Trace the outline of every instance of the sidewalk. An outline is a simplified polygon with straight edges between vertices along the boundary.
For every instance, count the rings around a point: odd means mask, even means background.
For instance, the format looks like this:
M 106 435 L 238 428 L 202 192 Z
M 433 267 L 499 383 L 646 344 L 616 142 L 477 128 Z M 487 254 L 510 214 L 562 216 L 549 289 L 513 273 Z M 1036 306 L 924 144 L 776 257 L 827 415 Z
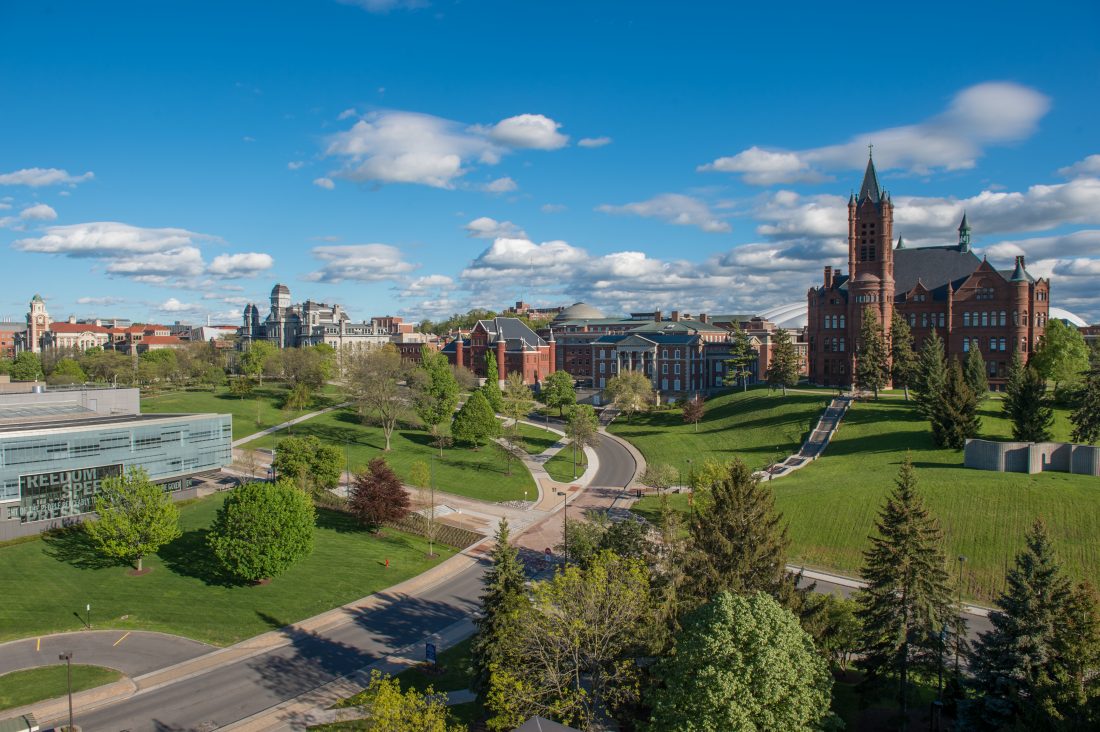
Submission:
M 295 425 L 324 414 L 350 405 L 351 401 L 347 401 L 319 410 L 304 415 L 239 439 L 232 442 L 232 447 L 236 448 L 249 442 L 274 433 L 290 426 Z

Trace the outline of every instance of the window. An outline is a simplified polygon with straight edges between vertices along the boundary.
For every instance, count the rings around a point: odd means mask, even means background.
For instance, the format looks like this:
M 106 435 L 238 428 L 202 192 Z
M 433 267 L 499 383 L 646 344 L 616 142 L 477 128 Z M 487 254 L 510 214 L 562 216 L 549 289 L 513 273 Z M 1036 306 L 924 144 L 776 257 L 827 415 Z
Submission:
M 981 312 L 981 327 L 988 327 L 989 324 L 988 319 L 988 312 Z
M 674 374 L 679 375 L 681 372 L 681 364 L 678 362 L 674 364 Z
M 668 359 L 668 350 L 663 348 L 662 352 L 662 356 L 660 356 L 664 359 Z
M 832 351 L 832 339 L 828 338 L 823 338 L 823 350 L 827 353 Z
M 917 323 L 916 314 L 914 313 L 910 313 L 909 317 L 909 321 L 910 327 L 916 327 L 916 321 Z
M 943 313 L 940 313 L 940 326 L 942 329 L 944 321 L 943 317 Z
M 964 312 L 963 317 L 963 327 L 970 327 L 971 322 L 970 313 L 968 312 Z
M 1022 315 L 1022 324 L 1025 326 L 1029 325 L 1028 324 L 1028 313 L 1025 311 Z
M 605 368 L 606 364 L 602 361 L 599 365 L 599 371 L 601 374 L 605 373 Z
M 661 390 L 663 391 L 667 391 L 668 389 L 668 382 L 667 378 L 661 380 Z
M 999 325 L 1003 327 L 1006 325 L 1006 311 L 1001 310 L 999 316 Z
M 1007 351 L 1006 344 L 1006 338 L 1000 338 L 999 343 L 999 350 L 1003 352 Z
M 964 353 L 969 352 L 970 348 L 969 347 L 970 345 L 969 338 L 964 338 L 963 341 L 963 351 Z
M 921 313 L 921 327 L 928 327 L 928 314 L 926 313 Z
M 1026 337 L 1020 339 L 1020 351 L 1025 353 L 1028 349 L 1028 341 Z
M 681 358 L 681 354 L 679 349 L 674 350 L 674 359 L 679 359 Z
M 839 318 L 839 327 L 841 328 L 845 328 L 845 315 L 841 314 Z
M 989 347 L 990 351 L 997 351 L 997 338 L 990 337 L 989 342 Z
M 666 363 L 662 363 L 661 368 L 661 373 L 663 374 L 667 374 L 668 372 L 668 364 Z
M 674 382 L 674 391 L 680 391 L 681 387 L 681 383 L 679 379 L 675 379 Z
M 843 337 L 839 339 L 839 351 L 844 353 L 845 349 L 845 340 Z
M 997 377 L 997 362 L 991 361 L 987 362 L 988 374 L 991 377 Z
M 1013 311 L 1013 325 L 1018 327 L 1019 323 L 1019 315 L 1018 311 Z

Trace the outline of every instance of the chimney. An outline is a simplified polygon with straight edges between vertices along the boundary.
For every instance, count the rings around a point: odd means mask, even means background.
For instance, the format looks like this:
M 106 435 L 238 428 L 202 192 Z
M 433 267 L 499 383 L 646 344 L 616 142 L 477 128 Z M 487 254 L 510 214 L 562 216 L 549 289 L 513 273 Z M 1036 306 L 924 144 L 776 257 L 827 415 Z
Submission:
M 655 322 L 662 322 L 662 311 L 658 309 L 654 313 L 654 314 L 653 318 Z
M 831 266 L 824 266 L 824 284 L 825 288 L 830 288 L 832 285 L 833 275 Z
M 699 321 L 705 324 L 709 324 L 710 322 L 709 316 L 705 313 L 700 313 L 699 316 Z
M 671 322 L 680 322 L 680 314 L 678 310 L 673 310 L 671 313 Z

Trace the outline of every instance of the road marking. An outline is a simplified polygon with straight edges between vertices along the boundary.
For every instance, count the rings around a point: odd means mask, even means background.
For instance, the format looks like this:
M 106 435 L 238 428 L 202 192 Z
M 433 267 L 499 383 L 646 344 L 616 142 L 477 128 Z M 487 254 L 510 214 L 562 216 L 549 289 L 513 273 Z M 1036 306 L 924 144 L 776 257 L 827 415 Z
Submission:
M 112 647 L 116 646 L 123 641 L 124 639 L 130 635 L 130 632 L 127 632 L 115 642 Z
M 41 639 L 40 637 L 36 639 L 36 652 L 40 652 L 40 645 Z

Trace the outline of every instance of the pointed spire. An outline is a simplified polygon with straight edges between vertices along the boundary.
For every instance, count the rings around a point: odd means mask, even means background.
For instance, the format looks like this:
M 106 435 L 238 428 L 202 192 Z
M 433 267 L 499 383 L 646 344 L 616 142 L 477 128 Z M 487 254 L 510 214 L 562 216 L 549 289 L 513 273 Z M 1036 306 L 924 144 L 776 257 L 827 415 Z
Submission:
M 855 197 L 854 192 L 851 192 L 850 195 L 849 202 L 848 202 L 850 207 L 851 206 L 855 205 L 856 201 Z
M 1027 282 L 1029 279 L 1025 266 L 1025 259 L 1023 255 L 1016 256 L 1016 266 L 1010 281 L 1015 282 Z
M 904 248 L 904 242 L 903 237 L 899 236 L 899 238 L 896 247 L 899 250 Z
M 967 220 L 966 212 L 964 211 L 963 217 L 958 229 L 959 235 L 958 250 L 962 252 L 968 252 L 970 249 L 970 242 L 971 230 Z
M 870 200 L 876 204 L 880 202 L 881 196 L 881 190 L 877 179 L 877 175 L 871 155 L 869 156 L 858 200 L 861 204 L 864 200 Z
M 968 231 L 970 230 L 965 210 L 960 224 L 958 230 L 959 232 Z

